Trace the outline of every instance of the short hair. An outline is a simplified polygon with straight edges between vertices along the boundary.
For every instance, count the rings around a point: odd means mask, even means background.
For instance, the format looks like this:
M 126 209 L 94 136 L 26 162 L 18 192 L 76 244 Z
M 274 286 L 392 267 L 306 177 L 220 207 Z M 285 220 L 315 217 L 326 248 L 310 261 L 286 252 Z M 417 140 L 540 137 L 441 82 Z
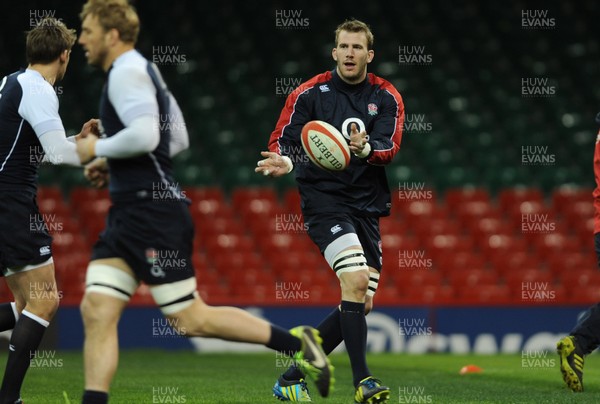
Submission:
M 119 33 L 120 38 L 123 42 L 134 44 L 137 42 L 140 26 L 139 18 L 134 7 L 125 0 L 89 0 L 85 4 L 79 16 L 82 22 L 88 15 L 96 16 L 100 24 L 105 31 L 116 29 Z
M 338 26 L 335 32 L 335 43 L 337 48 L 339 37 L 341 31 L 353 32 L 354 33 L 360 32 L 364 32 L 366 36 L 367 40 L 367 45 L 369 50 L 373 48 L 374 40 L 374 36 L 367 24 L 361 21 L 354 19 L 348 19 Z
M 66 50 L 71 50 L 76 40 L 76 33 L 74 29 L 68 29 L 64 23 L 56 18 L 47 17 L 39 21 L 35 27 L 26 33 L 26 58 L 28 64 L 49 64 L 56 60 Z

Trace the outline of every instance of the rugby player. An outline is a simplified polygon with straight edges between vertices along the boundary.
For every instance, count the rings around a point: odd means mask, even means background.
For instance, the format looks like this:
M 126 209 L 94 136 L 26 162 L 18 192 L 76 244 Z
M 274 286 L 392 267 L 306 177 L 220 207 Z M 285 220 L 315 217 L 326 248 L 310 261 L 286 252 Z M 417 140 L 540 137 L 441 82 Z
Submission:
M 574 392 L 583 392 L 583 377 L 584 357 L 594 351 L 600 344 L 600 303 L 598 303 L 588 309 L 568 336 L 561 339 L 557 344 L 557 352 L 560 357 L 560 367 L 565 384 Z M 596 188 L 593 192 L 594 216 L 594 236 L 595 248 L 599 269 L 600 267 L 600 130 L 596 138 L 593 164 L 596 184 Z M 596 117 L 596 123 L 600 124 L 600 112 Z
M 196 290 L 196 280 L 191 261 L 194 230 L 187 200 L 173 179 L 171 157 L 189 145 L 188 136 L 181 112 L 175 99 L 169 91 L 156 66 L 148 61 L 134 48 L 139 30 L 139 19 L 135 10 L 125 0 L 88 0 L 81 13 L 82 27 L 79 43 L 83 46 L 88 63 L 101 68 L 107 76 L 100 103 L 100 119 L 105 138 L 90 135 L 77 141 L 77 151 L 83 163 L 102 156 L 92 171 L 97 173 L 103 164 L 107 164 L 109 172 L 109 191 L 112 204 L 105 229 L 94 246 L 86 277 L 86 289 L 81 308 L 85 331 L 84 354 L 85 388 L 83 403 L 106 403 L 111 382 L 117 367 L 118 357 L 117 324 L 124 309 L 142 281 L 149 285 L 152 296 L 164 315 L 186 336 L 216 337 L 227 340 L 257 343 L 294 356 L 298 364 L 313 377 L 321 396 L 328 393 L 333 371 L 321 347 L 318 332 L 310 327 L 297 327 L 290 332 L 233 307 L 210 307 L 201 300 Z M 179 259 L 177 266 L 156 263 L 155 257 L 162 252 L 174 252 Z M 153 190 L 161 189 L 158 198 Z
M 13 330 L 9 343 L 9 353 L 0 393 L 0 403 L 21 403 L 20 390 L 33 354 L 37 349 L 43 336 L 59 305 L 51 248 L 52 238 L 37 205 L 37 174 L 40 163 L 80 165 L 73 136 L 67 139 L 59 113 L 59 101 L 53 86 L 64 77 L 70 58 L 71 49 L 76 39 L 75 31 L 66 27 L 64 23 L 54 18 L 45 18 L 26 34 L 26 57 L 29 66 L 3 78 L 0 84 L 0 269 L 14 297 L 15 302 L 0 304 L 0 331 Z M 88 121 L 82 130 L 82 134 L 91 130 L 96 121 Z
M 378 403 L 388 401 L 390 390 L 371 374 L 366 362 L 367 326 L 365 316 L 373 308 L 373 299 L 379 280 L 382 261 L 379 217 L 389 215 L 391 199 L 384 166 L 392 161 L 400 146 L 404 116 L 404 106 L 400 94 L 388 81 L 367 72 L 367 65 L 374 59 L 373 34 L 366 24 L 357 20 L 348 20 L 337 27 L 332 55 L 337 68 L 316 76 L 299 86 L 287 99 L 275 128 L 270 137 L 267 151 L 260 153 L 263 157 L 255 171 L 272 177 L 280 177 L 294 171 L 301 196 L 303 217 L 310 237 L 320 249 L 326 260 L 339 279 L 341 287 L 341 304 L 324 319 L 317 328 L 321 333 L 324 351 L 329 354 L 344 340 L 352 367 L 356 403 Z M 337 128 L 347 138 L 352 155 L 349 167 L 340 172 L 329 172 L 307 162 L 303 157 L 300 137 L 303 126 L 311 120 L 323 120 Z M 310 401 L 302 370 L 292 366 L 278 380 L 273 388 L 274 397 L 286 401 Z

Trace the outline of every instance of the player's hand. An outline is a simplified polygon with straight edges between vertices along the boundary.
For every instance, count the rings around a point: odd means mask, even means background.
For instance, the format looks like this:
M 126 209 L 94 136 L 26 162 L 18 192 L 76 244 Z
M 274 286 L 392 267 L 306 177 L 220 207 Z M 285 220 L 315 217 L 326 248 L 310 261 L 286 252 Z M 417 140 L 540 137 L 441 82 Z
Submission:
M 85 165 L 84 170 L 84 174 L 85 178 L 89 181 L 92 186 L 96 188 L 103 188 L 108 184 L 109 180 L 109 173 L 108 166 L 106 158 L 97 158 Z
M 291 161 L 287 157 L 287 161 L 281 156 L 273 152 L 264 151 L 260 154 L 266 158 L 258 161 L 257 166 L 254 171 L 257 173 L 261 173 L 266 176 L 276 177 L 280 177 L 290 172 L 292 168 Z
M 76 143 L 76 150 L 80 160 L 82 164 L 90 162 L 95 156 L 95 144 L 99 137 L 94 134 L 88 133 L 85 137 L 81 137 L 77 138 Z
M 89 134 L 93 134 L 99 137 L 100 135 L 99 125 L 100 121 L 99 119 L 92 118 L 83 125 L 81 130 L 79 134 L 76 135 L 76 140 L 87 137 Z
M 357 124 L 352 123 L 351 127 L 351 131 L 349 147 L 350 151 L 354 154 L 360 157 L 365 157 L 368 153 L 364 153 L 368 143 L 367 140 L 367 135 L 366 131 L 358 132 Z M 370 153 L 370 146 L 369 151 Z

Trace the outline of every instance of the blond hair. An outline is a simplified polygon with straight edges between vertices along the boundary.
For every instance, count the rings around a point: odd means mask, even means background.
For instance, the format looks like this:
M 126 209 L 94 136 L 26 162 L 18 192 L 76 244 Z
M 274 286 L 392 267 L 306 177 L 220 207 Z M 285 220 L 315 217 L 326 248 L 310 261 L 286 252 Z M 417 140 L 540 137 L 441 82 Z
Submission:
M 340 24 L 335 31 L 335 43 L 337 48 L 339 37 L 340 31 L 345 31 L 354 33 L 363 32 L 365 33 L 367 40 L 367 45 L 369 50 L 373 48 L 374 40 L 374 36 L 371 31 L 369 26 L 365 23 L 361 21 L 354 19 L 349 19 Z
M 84 6 L 79 16 L 82 21 L 90 14 L 98 18 L 99 23 L 105 31 L 116 29 L 122 42 L 134 44 L 137 42 L 140 26 L 139 18 L 134 7 L 129 4 L 126 0 L 89 0 Z

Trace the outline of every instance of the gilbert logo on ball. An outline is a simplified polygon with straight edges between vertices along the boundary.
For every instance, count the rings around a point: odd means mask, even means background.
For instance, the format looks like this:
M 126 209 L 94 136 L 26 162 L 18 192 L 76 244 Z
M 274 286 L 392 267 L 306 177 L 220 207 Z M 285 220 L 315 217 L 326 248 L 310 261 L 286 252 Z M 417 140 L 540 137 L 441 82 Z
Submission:
M 309 122 L 303 127 L 301 137 L 302 146 L 311 161 L 317 166 L 326 170 L 339 171 L 344 170 L 350 162 L 351 157 L 349 147 L 346 140 L 338 130 L 327 122 L 315 120 Z

